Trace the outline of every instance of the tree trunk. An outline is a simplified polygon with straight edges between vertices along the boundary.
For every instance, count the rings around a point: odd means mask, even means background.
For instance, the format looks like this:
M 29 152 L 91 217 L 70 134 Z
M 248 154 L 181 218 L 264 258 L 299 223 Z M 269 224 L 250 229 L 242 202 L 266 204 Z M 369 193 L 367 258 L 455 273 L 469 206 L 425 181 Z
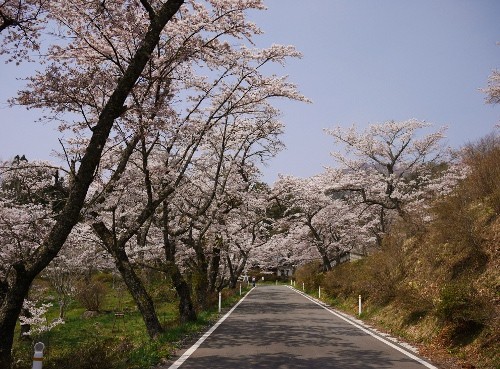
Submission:
M 315 215 L 308 215 L 307 218 L 306 224 L 310 230 L 316 242 L 316 247 L 318 251 L 321 256 L 323 264 L 323 270 L 324 272 L 329 271 L 333 270 L 332 269 L 331 263 L 328 257 L 325 247 L 323 246 L 324 240 L 313 225 L 312 222 L 312 217 Z
M 133 269 L 127 256 L 126 255 L 124 250 L 118 252 L 119 256 L 115 258 L 115 262 L 118 269 L 141 314 L 143 318 L 148 334 L 151 338 L 155 338 L 164 331 L 158 318 L 152 299 L 146 290 L 142 282 Z
M 197 316 L 194 305 L 192 301 L 190 288 L 181 273 L 178 267 L 175 263 L 176 246 L 174 241 L 170 240 L 168 220 L 168 205 L 165 200 L 163 204 L 162 222 L 163 243 L 167 265 L 167 271 L 179 297 L 179 320 L 183 323 L 197 320 Z
M 173 265 L 173 269 L 170 274 L 173 283 L 177 293 L 179 297 L 179 319 L 181 323 L 197 321 L 197 316 L 191 297 L 191 292 L 189 286 L 183 277 L 176 265 Z
M 235 269 L 233 268 L 233 264 L 230 258 L 229 254 L 228 253 L 226 258 L 230 274 L 229 288 L 233 288 L 232 289 L 236 288 L 237 282 L 246 265 L 247 258 L 247 254 L 242 251 L 241 252 L 242 257 L 237 268 Z
M 229 288 L 233 289 L 236 288 L 237 280 L 238 277 L 236 275 L 233 269 L 233 268 L 230 255 L 228 253 L 226 256 L 226 260 L 228 267 L 230 275 L 229 278 Z
M 189 237 L 186 241 L 194 250 L 196 254 L 196 260 L 192 267 L 193 278 L 193 282 L 192 284 L 196 301 L 199 306 L 203 308 L 208 306 L 209 289 L 208 270 L 208 263 L 204 253 L 203 246 L 199 243 L 202 241 L 197 241 Z
M 208 290 L 211 294 L 212 293 L 216 291 L 216 284 L 219 271 L 220 261 L 220 253 L 221 251 L 219 247 L 214 247 L 212 250 L 212 255 L 210 261 L 210 265 L 208 271 L 209 275 L 208 276 Z
M 210 298 L 209 294 L 208 271 L 207 265 L 205 263 L 198 261 L 195 266 L 193 273 L 194 278 L 193 285 L 195 297 L 197 303 L 200 308 L 205 308 L 209 306 L 209 302 Z
M 22 266 L 18 269 L 16 265 L 13 277 L 14 280 L 11 285 L 10 289 L 6 291 L 5 295 L 1 296 L 0 323 L 0 369 L 10 369 L 11 367 L 12 353 L 11 352 L 14 338 L 15 327 L 23 305 L 24 297 L 28 294 L 32 279 L 25 275 Z
M 66 306 L 66 300 L 63 298 L 62 297 L 59 301 L 59 317 L 60 319 L 64 319 Z
M 327 255 L 323 252 L 322 251 L 321 255 L 323 263 L 323 270 L 324 272 L 331 271 L 332 269 L 331 263 Z
M 142 281 L 136 273 L 131 264 L 125 249 L 125 243 L 117 244 L 114 236 L 101 221 L 92 225 L 95 232 L 104 244 L 113 257 L 118 270 L 122 278 L 134 300 L 143 318 L 149 336 L 154 339 L 164 331 L 157 316 L 152 299 L 148 293 Z

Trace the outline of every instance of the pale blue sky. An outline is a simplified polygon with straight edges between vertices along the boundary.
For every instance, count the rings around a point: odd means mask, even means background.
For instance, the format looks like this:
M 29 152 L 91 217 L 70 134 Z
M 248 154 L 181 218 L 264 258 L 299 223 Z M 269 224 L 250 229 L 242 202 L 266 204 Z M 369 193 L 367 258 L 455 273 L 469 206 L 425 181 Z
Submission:
M 500 122 L 500 107 L 484 104 L 484 94 L 478 90 L 486 86 L 491 70 L 500 66 L 500 0 L 471 0 L 467 1 L 423 0 L 313 0 L 306 2 L 299 0 L 267 0 L 268 11 L 257 14 L 254 19 L 267 34 L 258 42 L 293 44 L 304 54 L 303 59 L 291 62 L 283 72 L 299 85 L 301 92 L 313 100 L 313 104 L 287 103 L 282 105 L 283 119 L 287 125 L 287 131 L 283 138 L 288 148 L 272 161 L 264 171 L 266 180 L 271 183 L 279 173 L 308 176 L 321 172 L 324 165 L 333 164 L 328 152 L 334 149 L 332 139 L 323 133 L 322 129 L 338 125 L 349 126 L 353 123 L 364 126 L 370 123 L 414 118 L 427 121 L 439 126 L 448 125 L 447 140 L 452 147 L 459 147 L 492 131 L 495 124 Z
M 267 0 L 268 11 L 253 12 L 249 15 L 266 33 L 257 39 L 258 46 L 267 46 L 273 43 L 292 44 L 305 55 L 302 59 L 291 61 L 284 69 L 280 68 L 276 72 L 290 75 L 290 79 L 298 84 L 300 91 L 312 100 L 313 104 L 290 102 L 279 103 L 287 127 L 283 140 L 287 148 L 264 169 L 264 179 L 271 184 L 280 173 L 306 177 L 322 172 L 322 167 L 333 163 L 328 153 L 334 149 L 332 141 L 322 129 L 338 125 L 349 126 L 353 123 L 363 126 L 388 120 L 403 120 L 414 118 L 431 122 L 437 126 L 448 125 L 448 143 L 455 148 L 488 134 L 500 120 L 500 107 L 484 104 L 484 94 L 478 90 L 486 86 L 490 71 L 500 66 L 500 1 L 494 0 Z M 29 159 L 50 159 L 50 151 L 58 146 L 58 134 L 52 126 L 33 123 L 39 112 L 5 107 L 5 99 L 13 94 L 16 83 L 14 78 L 22 76 L 17 67 L 0 64 L 0 159 L 7 159 L 18 153 L 25 153 Z

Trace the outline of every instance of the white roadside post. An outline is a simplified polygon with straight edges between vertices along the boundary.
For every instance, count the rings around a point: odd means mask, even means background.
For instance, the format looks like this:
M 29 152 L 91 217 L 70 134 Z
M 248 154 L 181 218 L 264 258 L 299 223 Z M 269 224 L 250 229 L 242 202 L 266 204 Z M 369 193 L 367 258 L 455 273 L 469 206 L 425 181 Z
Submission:
M 43 352 L 45 345 L 41 342 L 37 342 L 34 347 L 33 364 L 32 369 L 42 369 L 43 363 Z
M 362 298 L 360 294 L 358 297 L 358 315 L 361 315 L 362 311 Z
M 219 310 L 218 310 L 220 314 L 221 310 L 221 292 L 219 292 Z
M 302 286 L 302 290 L 305 291 L 305 284 L 303 281 Z
M 242 285 L 240 282 L 239 289 L 239 294 L 241 297 L 242 293 Z
M 320 285 L 318 291 L 319 299 L 321 299 L 321 287 Z

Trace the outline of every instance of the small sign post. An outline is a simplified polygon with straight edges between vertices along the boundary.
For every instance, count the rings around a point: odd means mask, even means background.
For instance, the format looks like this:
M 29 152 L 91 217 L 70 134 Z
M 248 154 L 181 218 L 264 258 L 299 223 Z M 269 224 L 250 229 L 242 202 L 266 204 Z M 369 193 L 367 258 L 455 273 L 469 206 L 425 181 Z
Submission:
M 34 347 L 33 364 L 32 369 L 42 369 L 43 363 L 43 351 L 45 347 L 43 343 L 41 342 L 37 342 Z

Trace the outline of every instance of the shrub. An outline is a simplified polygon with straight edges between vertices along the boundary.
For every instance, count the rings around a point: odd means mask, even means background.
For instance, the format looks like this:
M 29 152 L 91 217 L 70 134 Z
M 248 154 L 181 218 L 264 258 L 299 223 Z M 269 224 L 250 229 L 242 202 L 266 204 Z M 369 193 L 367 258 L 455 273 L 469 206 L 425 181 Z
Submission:
M 500 135 L 493 133 L 474 143 L 467 145 L 463 151 L 464 160 L 469 166 L 471 170 L 465 183 L 468 192 L 476 199 L 481 199 L 489 204 L 495 209 L 496 213 L 500 213 L 500 167 L 498 164 L 500 161 Z
M 104 298 L 107 292 L 106 286 L 103 282 L 98 279 L 93 278 L 89 281 L 81 280 L 76 285 L 76 299 L 86 310 L 91 311 L 100 311 L 103 303 Z
M 97 340 L 95 341 L 72 347 L 56 358 L 51 359 L 44 363 L 44 369 L 115 369 L 120 367 L 120 361 L 124 360 L 120 357 L 121 353 L 110 344 L 102 340 Z
M 326 273 L 323 282 L 323 286 L 328 296 L 335 298 L 347 298 L 356 294 L 356 282 L 359 281 L 359 268 L 362 264 L 361 261 L 354 264 L 348 263 L 334 267 L 332 271 Z
M 93 275 L 92 279 L 96 281 L 101 282 L 105 284 L 111 285 L 114 281 L 116 277 L 111 273 L 107 272 L 100 272 Z
M 397 288 L 396 296 L 394 300 L 396 306 L 402 310 L 402 312 L 406 313 L 405 324 L 415 324 L 422 318 L 430 313 L 434 309 L 432 298 L 425 295 L 424 291 L 421 290 L 421 286 L 416 286 L 411 282 L 405 283 L 407 284 L 401 283 Z
M 175 289 L 172 284 L 168 283 L 162 283 L 164 284 L 159 284 L 151 287 L 151 295 L 155 300 L 165 302 L 169 302 L 169 303 L 177 301 L 178 298 L 177 293 Z
M 443 286 L 441 292 L 440 301 L 437 306 L 436 310 L 438 317 L 447 322 L 462 326 L 473 325 L 483 325 L 492 318 L 493 313 L 491 307 L 487 304 L 485 300 L 471 284 L 466 282 L 456 281 Z
M 322 266 L 321 262 L 317 261 L 313 261 L 302 266 L 298 268 L 295 272 L 295 276 L 296 282 L 300 285 L 304 282 L 306 290 L 317 290 L 322 283 L 323 279 Z

